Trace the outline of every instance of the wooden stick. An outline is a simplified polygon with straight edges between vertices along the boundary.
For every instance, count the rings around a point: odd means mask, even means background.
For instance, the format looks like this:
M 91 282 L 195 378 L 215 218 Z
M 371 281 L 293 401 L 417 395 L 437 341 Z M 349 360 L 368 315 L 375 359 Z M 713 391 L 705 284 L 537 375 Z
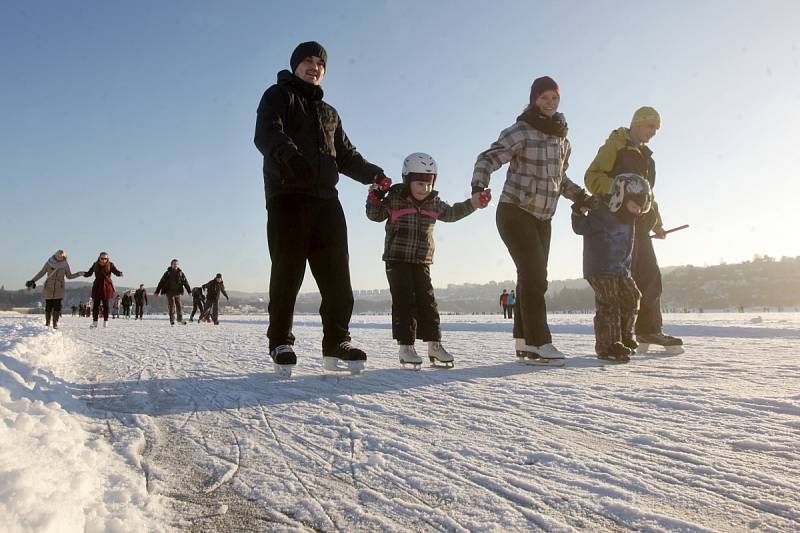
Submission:
M 671 233 L 685 229 L 689 227 L 689 225 L 685 224 L 665 231 L 664 233 L 665 235 Z M 651 238 L 655 238 L 655 235 L 650 235 Z

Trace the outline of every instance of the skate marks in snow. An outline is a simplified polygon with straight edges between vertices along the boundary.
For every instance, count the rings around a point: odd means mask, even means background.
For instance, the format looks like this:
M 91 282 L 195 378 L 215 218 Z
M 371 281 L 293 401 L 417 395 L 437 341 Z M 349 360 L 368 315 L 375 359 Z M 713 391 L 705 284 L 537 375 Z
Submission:
M 556 345 L 570 355 L 566 367 L 555 369 L 518 365 L 506 334 L 464 331 L 447 334 L 445 345 L 456 357 L 457 367 L 447 371 L 406 372 L 399 368 L 388 329 L 354 330 L 356 343 L 369 349 L 368 369 L 362 376 L 325 375 L 321 372 L 319 328 L 296 328 L 298 363 L 292 380 L 280 380 L 270 372 L 262 325 L 242 322 L 214 328 L 170 328 L 151 323 L 116 324 L 99 334 L 78 329 L 69 332 L 85 350 L 69 376 L 71 391 L 97 411 L 110 440 L 129 431 L 141 431 L 141 444 L 129 456 L 138 457 L 150 491 L 171 498 L 175 527 L 208 531 L 286 529 L 333 531 L 478 530 L 512 531 L 593 529 L 598 530 L 785 530 L 799 527 L 800 498 L 795 489 L 800 472 L 800 397 L 786 389 L 786 375 L 797 372 L 796 349 L 766 338 L 734 344 L 727 338 L 695 338 L 688 352 L 680 357 L 634 356 L 628 365 L 604 365 L 593 356 L 591 336 L 557 334 Z M 751 361 L 768 350 L 770 359 L 754 368 Z M 76 376 L 97 376 L 90 385 Z

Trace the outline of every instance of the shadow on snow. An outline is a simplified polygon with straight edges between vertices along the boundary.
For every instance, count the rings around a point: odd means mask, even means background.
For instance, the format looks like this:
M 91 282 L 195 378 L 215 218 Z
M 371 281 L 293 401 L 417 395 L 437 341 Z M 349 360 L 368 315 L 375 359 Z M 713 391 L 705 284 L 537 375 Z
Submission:
M 571 357 L 564 368 L 551 368 L 526 365 L 513 361 L 492 365 L 447 369 L 425 369 L 418 372 L 396 368 L 367 369 L 362 375 L 323 373 L 321 367 L 313 368 L 298 365 L 292 378 L 283 378 L 269 371 L 240 375 L 226 375 L 172 378 L 141 378 L 111 382 L 71 383 L 42 368 L 32 372 L 23 364 L 8 356 L 0 355 L 0 362 L 34 383 L 33 390 L 15 381 L 7 384 L 13 399 L 27 398 L 32 401 L 45 397 L 47 401 L 58 401 L 65 410 L 105 419 L 108 411 L 119 414 L 156 416 L 263 406 L 273 406 L 322 399 L 337 401 L 370 403 L 369 396 L 454 383 L 527 375 L 531 377 L 530 387 L 542 386 L 540 379 L 553 373 L 607 366 L 593 357 Z

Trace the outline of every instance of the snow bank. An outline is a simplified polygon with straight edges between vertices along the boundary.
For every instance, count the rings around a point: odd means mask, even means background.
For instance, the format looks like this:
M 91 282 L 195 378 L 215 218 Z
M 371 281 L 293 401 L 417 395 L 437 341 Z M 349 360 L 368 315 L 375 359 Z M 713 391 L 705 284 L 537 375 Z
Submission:
M 53 369 L 67 366 L 76 349 L 75 344 L 61 333 L 48 331 L 31 318 L 2 314 L 0 318 L 0 515 L 4 531 L 13 532 L 31 531 L 48 532 L 154 531 L 160 528 L 154 523 L 160 508 L 158 500 L 148 495 L 143 477 L 122 459 L 101 435 L 85 429 L 100 425 L 91 419 L 86 408 L 69 394 L 69 384 L 60 379 Z

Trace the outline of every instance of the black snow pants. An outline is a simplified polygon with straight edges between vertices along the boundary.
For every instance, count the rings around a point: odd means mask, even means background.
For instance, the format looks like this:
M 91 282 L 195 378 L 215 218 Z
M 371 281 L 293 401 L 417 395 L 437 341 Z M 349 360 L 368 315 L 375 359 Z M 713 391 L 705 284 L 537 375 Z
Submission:
M 45 311 L 46 325 L 49 326 L 52 322 L 53 326 L 56 326 L 61 315 L 62 311 L 62 299 L 45 299 Z
M 195 313 L 198 313 L 198 320 L 202 319 L 204 312 L 204 301 L 197 299 L 193 299 L 193 308 L 190 316 L 190 320 L 193 320 Z
M 103 311 L 103 317 L 104 321 L 108 321 L 109 314 L 109 310 L 111 306 L 111 299 L 102 300 L 100 299 L 92 299 L 92 315 L 93 321 L 97 322 L 99 317 L 99 309 L 102 303 Z
M 632 272 L 633 278 L 642 294 L 638 316 L 635 326 L 635 334 L 649 334 L 662 332 L 663 324 L 662 319 L 660 298 L 662 293 L 662 278 L 652 242 L 647 228 L 640 228 L 638 224 L 635 229 L 635 236 L 632 263 Z
M 206 318 L 210 317 L 214 324 L 218 324 L 219 302 L 219 296 L 215 297 L 211 296 L 212 297 L 208 297 L 205 303 L 205 309 L 203 313 L 200 314 L 201 318 Z
M 167 295 L 168 311 L 171 325 L 175 323 L 175 317 L 177 314 L 177 319 L 178 323 L 183 322 L 181 297 L 180 293 L 175 295 Z
M 268 337 L 270 350 L 279 345 L 293 345 L 295 338 L 292 332 L 294 310 L 297 296 L 303 280 L 307 261 L 321 294 L 320 314 L 323 326 L 322 351 L 328 354 L 338 343 L 350 340 L 349 327 L 354 302 L 350 278 L 346 220 L 338 198 L 321 198 L 300 194 L 287 194 L 270 198 L 267 204 L 268 217 L 267 232 L 271 264 L 268 311 L 269 317 Z
M 545 295 L 548 286 L 547 271 L 551 234 L 551 222 L 538 219 L 517 206 L 502 201 L 498 206 L 496 214 L 496 222 L 500 236 L 507 248 L 516 266 L 517 272 L 517 279 L 513 334 L 514 338 L 524 338 L 527 345 L 540 346 L 551 343 L 552 339 L 547 321 Z
M 430 276 L 430 265 L 388 261 L 386 265 L 386 272 L 392 298 L 392 329 L 393 337 L 400 345 L 413 345 L 416 338 L 426 341 L 441 341 L 440 318 Z

